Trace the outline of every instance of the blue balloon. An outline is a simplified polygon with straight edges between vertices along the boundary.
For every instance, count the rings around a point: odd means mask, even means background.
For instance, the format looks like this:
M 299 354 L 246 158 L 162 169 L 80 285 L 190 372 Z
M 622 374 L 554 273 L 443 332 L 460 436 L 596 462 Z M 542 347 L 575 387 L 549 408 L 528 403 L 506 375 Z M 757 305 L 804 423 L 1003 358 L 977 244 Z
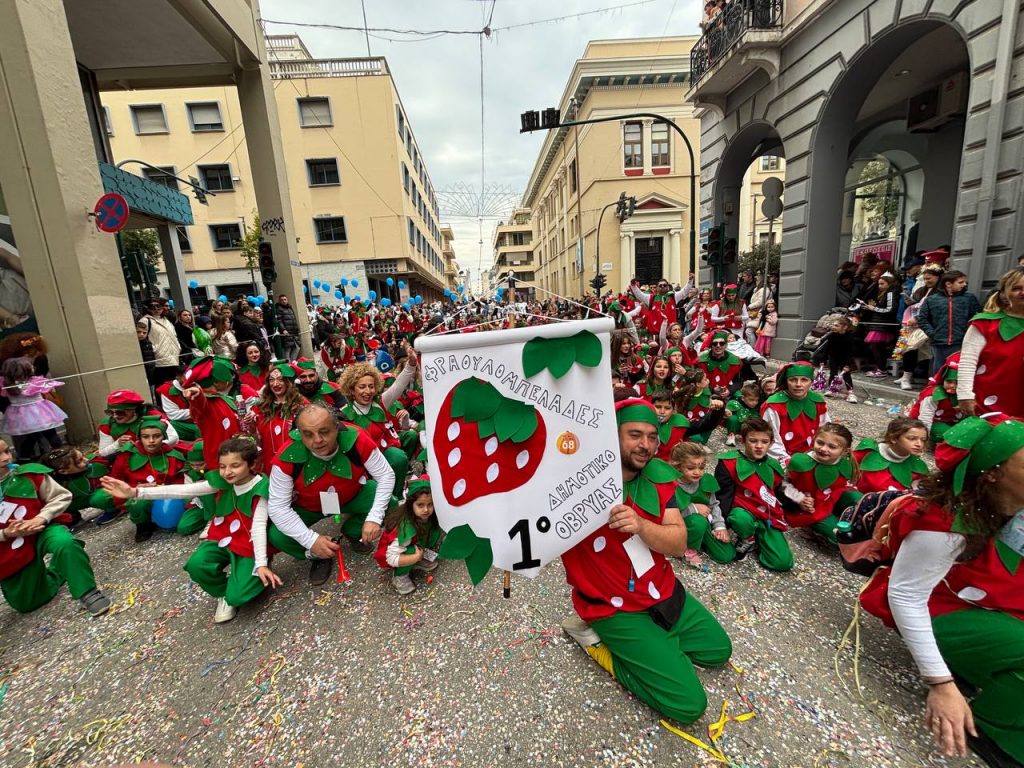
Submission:
M 353 279 L 350 281 L 353 288 L 358 287 L 359 284 L 358 281 L 359 280 Z
M 421 295 L 416 295 L 415 298 L 415 302 L 416 304 L 420 304 L 424 301 L 423 300 Z
M 190 289 L 194 289 L 198 288 L 199 284 L 198 281 L 193 279 L 189 281 L 188 286 Z
M 169 300 L 168 301 L 168 305 L 172 308 L 174 308 L 174 303 L 173 299 Z
M 389 307 L 392 303 L 390 299 L 388 298 L 382 298 L 380 304 L 384 307 Z
M 399 289 L 404 289 L 406 286 L 404 282 L 405 281 L 398 281 L 398 285 Z
M 330 285 L 330 281 L 326 279 L 321 279 L 321 284 L 324 288 L 328 288 Z
M 353 300 L 353 301 L 357 302 L 361 302 L 361 297 L 360 295 L 356 295 Z
M 411 310 L 411 306 L 407 303 L 403 303 L 402 306 L 404 310 L 409 311 Z
M 349 282 L 349 280 L 348 279 L 344 277 L 340 279 L 340 285 L 344 286 L 348 286 Z
M 218 296 L 218 300 L 222 302 L 227 302 L 227 296 L 222 294 Z
M 459 294 L 462 294 L 464 291 L 465 286 L 463 285 L 458 285 L 457 288 Z
M 371 290 L 368 292 L 368 296 L 371 301 L 375 300 L 377 298 L 377 294 L 375 290 Z
M 311 299 L 313 305 L 315 306 L 319 305 L 319 298 L 315 297 Z
M 390 287 L 394 285 L 394 281 L 393 278 L 389 277 L 385 280 L 386 284 L 386 285 Z
M 303 285 L 303 291 L 306 295 L 307 294 L 309 293 L 309 289 L 308 285 Z
M 177 528 L 178 523 L 183 515 L 185 507 L 185 500 L 181 499 L 159 499 L 153 501 L 151 509 L 151 516 L 152 522 L 161 528 L 173 530 Z
M 343 295 L 341 291 L 339 290 L 334 292 L 334 297 L 338 299 L 342 299 Z

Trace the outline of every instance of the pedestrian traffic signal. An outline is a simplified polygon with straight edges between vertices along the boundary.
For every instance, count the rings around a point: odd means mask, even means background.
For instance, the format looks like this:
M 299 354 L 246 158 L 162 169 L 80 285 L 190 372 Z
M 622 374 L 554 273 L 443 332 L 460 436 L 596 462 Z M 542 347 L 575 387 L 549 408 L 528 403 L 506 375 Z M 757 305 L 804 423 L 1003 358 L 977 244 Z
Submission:
M 735 263 L 737 259 L 737 240 L 734 238 L 729 238 L 724 241 L 722 260 L 722 263 L 727 264 Z
M 277 277 L 271 243 L 263 241 L 258 244 L 258 260 L 263 284 L 269 290 Z
M 701 255 L 704 263 L 714 266 L 722 263 L 723 253 L 723 237 L 724 225 L 717 225 L 711 227 L 708 231 L 707 242 L 703 247 L 705 252 Z

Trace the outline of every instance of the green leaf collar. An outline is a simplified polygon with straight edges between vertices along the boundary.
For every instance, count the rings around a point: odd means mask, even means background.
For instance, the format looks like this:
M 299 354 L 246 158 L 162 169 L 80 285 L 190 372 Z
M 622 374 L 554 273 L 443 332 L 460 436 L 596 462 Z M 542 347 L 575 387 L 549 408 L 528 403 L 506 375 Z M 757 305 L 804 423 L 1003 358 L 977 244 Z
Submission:
M 985 320 L 997 320 L 1000 337 L 1005 341 L 1011 341 L 1019 335 L 1024 332 L 1024 318 L 1016 317 L 1001 311 L 999 312 L 985 312 L 975 315 L 972 320 L 984 319 Z
M 809 391 L 806 397 L 800 400 L 792 399 L 787 392 L 778 392 L 770 396 L 766 402 L 770 404 L 785 403 L 787 414 L 791 420 L 796 420 L 801 413 L 813 421 L 817 419 L 817 403 L 825 403 L 822 395 L 814 391 Z
M 655 518 L 660 518 L 662 511 L 657 486 L 676 481 L 681 475 L 668 463 L 658 459 L 651 459 L 641 472 L 632 480 L 624 483 L 623 500 L 629 499 L 643 511 Z

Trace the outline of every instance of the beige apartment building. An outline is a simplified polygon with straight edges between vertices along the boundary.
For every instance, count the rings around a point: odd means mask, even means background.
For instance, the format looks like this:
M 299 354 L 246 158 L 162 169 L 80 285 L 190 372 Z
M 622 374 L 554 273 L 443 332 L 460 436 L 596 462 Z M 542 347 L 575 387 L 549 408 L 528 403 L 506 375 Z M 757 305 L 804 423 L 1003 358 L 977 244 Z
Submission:
M 519 298 L 534 299 L 537 294 L 535 287 L 537 261 L 534 257 L 533 242 L 533 225 L 531 221 L 531 211 L 527 208 L 516 208 L 506 222 L 496 226 L 493 243 L 494 261 L 488 276 L 488 287 L 502 285 L 507 285 L 507 277 L 510 271 L 522 285 L 516 289 Z
M 757 245 L 777 244 L 781 242 L 783 220 L 781 215 L 771 224 L 761 211 L 761 207 L 764 197 L 761 190 L 761 186 L 765 179 L 771 177 L 784 178 L 785 170 L 785 159 L 772 155 L 763 155 L 750 164 L 744 176 L 739 198 L 738 213 L 737 246 L 740 252 L 749 252 Z M 725 213 L 728 218 L 731 209 L 727 209 Z
M 445 252 L 451 250 L 451 233 L 440 224 L 437 195 L 385 58 L 313 59 L 297 35 L 266 36 L 273 96 L 277 106 L 294 230 L 288 234 L 295 244 L 298 266 L 308 299 L 332 301 L 343 277 L 349 281 L 346 294 L 366 297 L 370 289 L 393 300 L 419 294 L 425 299 L 438 297 L 449 283 Z M 106 129 L 114 156 L 124 167 L 181 192 L 192 194 L 192 189 L 173 178 L 196 178 L 209 193 L 206 206 L 192 202 L 194 224 L 177 229 L 188 280 L 199 284 L 190 290 L 193 302 L 253 292 L 253 280 L 239 246 L 259 207 L 253 192 L 251 169 L 245 147 L 247 139 L 236 90 L 229 86 L 142 90 L 106 91 L 102 95 Z M 263 234 L 279 230 L 280 221 L 261 214 Z M 265 292 L 256 273 L 256 293 Z M 168 286 L 166 273 L 160 275 L 162 287 Z M 386 287 L 386 278 L 394 277 L 394 287 Z M 398 280 L 406 285 L 400 296 Z
M 690 51 L 697 37 L 658 38 L 591 41 L 573 68 L 557 106 L 564 120 L 599 118 L 642 112 L 660 114 L 675 122 L 687 137 L 698 161 L 693 168 L 686 145 L 672 129 L 650 118 L 630 118 L 551 131 L 546 137 L 521 203 L 530 212 L 533 238 L 529 249 L 537 288 L 569 297 L 591 291 L 590 282 L 598 271 L 607 276 L 606 290 L 623 291 L 633 276 L 647 284 L 663 276 L 675 283 L 684 283 L 694 269 L 700 248 L 691 221 L 691 174 L 699 175 L 699 121 L 684 100 L 689 80 Z M 636 213 L 621 225 L 614 215 L 614 204 L 622 192 L 637 199 Z

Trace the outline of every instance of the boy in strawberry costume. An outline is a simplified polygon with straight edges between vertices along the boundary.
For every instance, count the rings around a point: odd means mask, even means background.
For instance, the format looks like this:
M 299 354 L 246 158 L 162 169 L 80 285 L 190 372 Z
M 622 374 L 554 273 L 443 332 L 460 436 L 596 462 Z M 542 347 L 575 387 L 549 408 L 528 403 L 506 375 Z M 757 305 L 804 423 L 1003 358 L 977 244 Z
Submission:
M 100 487 L 99 479 L 109 471 L 109 465 L 99 461 L 91 461 L 79 450 L 71 446 L 63 446 L 46 454 L 41 462 L 53 472 L 53 478 L 72 493 L 72 501 L 67 510 L 70 517 L 69 527 L 74 527 L 82 521 L 82 511 L 91 508 L 115 512 L 114 500 Z
M 185 373 L 184 380 L 186 387 L 183 393 L 190 405 L 190 413 L 202 437 L 207 471 L 215 471 L 219 465 L 218 451 L 221 444 L 241 431 L 236 402 L 230 393 L 235 381 L 234 364 L 222 357 L 204 357 L 196 360 Z
M 831 422 L 818 430 L 811 451 L 794 454 L 787 468 L 787 480 L 784 493 L 790 504 L 786 504 L 786 520 L 793 527 L 807 527 L 833 544 L 837 545 L 835 530 L 839 520 L 833 510 L 842 511 L 859 500 L 863 496 L 854 485 L 855 478 L 851 455 L 853 436 L 845 426 Z
M 139 432 L 140 436 L 138 441 L 123 447 L 113 462 L 109 475 L 134 487 L 159 486 L 179 484 L 184 480 L 185 457 L 174 448 L 166 444 L 166 425 L 159 417 L 147 416 L 142 419 Z M 151 503 L 135 499 L 124 502 L 122 506 L 128 511 L 129 518 L 136 527 L 135 542 L 140 543 L 150 539 L 157 528 L 151 518 Z
M 720 505 L 725 512 L 728 526 L 738 535 L 737 556 L 742 559 L 755 545 L 758 550 L 758 560 L 765 568 L 775 571 L 790 571 L 794 565 L 793 556 L 783 532 L 788 529 L 780 497 L 784 472 L 780 464 L 768 454 L 771 438 L 771 429 L 763 419 L 750 419 L 741 426 L 741 448 L 720 454 L 714 477 L 721 488 L 716 495 Z
M 928 688 L 925 724 L 947 755 L 965 754 L 967 745 L 990 766 L 1018 766 L 1024 763 L 1024 660 L 1020 651 L 1024 646 L 1024 516 L 1024 421 L 990 413 L 985 418 L 969 417 L 950 429 L 934 452 L 938 470 L 923 481 L 920 493 L 898 499 L 890 509 L 882 553 L 893 565 L 879 567 L 859 596 L 863 608 L 899 630 Z M 957 688 L 956 677 L 979 689 L 969 703 Z
M 652 406 L 636 398 L 619 401 L 616 408 L 624 486 L 622 502 L 609 511 L 609 521 L 562 556 L 577 616 L 564 620 L 561 627 L 596 661 L 626 688 L 661 714 L 688 724 L 700 718 L 708 704 L 706 695 L 693 666 L 721 666 L 729 660 L 732 648 L 727 633 L 705 607 L 679 583 L 666 556 L 682 556 L 686 549 L 686 531 L 679 510 L 665 506 L 675 492 L 678 473 L 656 457 L 658 421 Z
M 273 524 L 267 536 L 271 545 L 297 559 L 312 559 L 310 582 L 321 585 L 329 576 L 339 545 L 331 539 L 307 528 L 326 516 L 341 513 L 347 515 L 342 525 L 342 532 L 357 551 L 368 552 L 375 546 L 395 485 L 394 472 L 373 440 L 360 428 L 341 422 L 335 413 L 324 406 L 311 404 L 303 408 L 295 419 L 297 432 L 270 464 L 269 514 Z M 331 507 L 336 499 L 337 511 Z
M 814 436 L 819 427 L 829 422 L 830 418 L 825 401 L 821 394 L 811 389 L 815 369 L 808 363 L 799 362 L 784 365 L 776 375 L 777 391 L 761 405 L 761 417 L 771 426 L 773 438 L 769 454 L 784 465 L 788 462 L 792 454 L 808 450 L 812 446 Z
M 58 522 L 72 501 L 72 493 L 52 479 L 50 468 L 37 464 L 14 465 L 12 453 L 7 443 L 0 438 L 0 590 L 11 607 L 21 613 L 28 613 L 48 603 L 57 593 L 65 580 L 73 598 L 80 600 L 85 609 L 95 616 L 106 612 L 112 603 L 97 587 L 89 559 L 82 542 L 74 538 L 68 529 Z M 44 560 L 46 555 L 52 556 L 48 566 Z
M 160 385 L 156 389 L 159 407 L 167 417 L 181 440 L 191 442 L 199 438 L 199 430 L 192 421 L 188 402 L 182 391 L 183 381 L 183 372 L 180 372 L 175 378 Z

